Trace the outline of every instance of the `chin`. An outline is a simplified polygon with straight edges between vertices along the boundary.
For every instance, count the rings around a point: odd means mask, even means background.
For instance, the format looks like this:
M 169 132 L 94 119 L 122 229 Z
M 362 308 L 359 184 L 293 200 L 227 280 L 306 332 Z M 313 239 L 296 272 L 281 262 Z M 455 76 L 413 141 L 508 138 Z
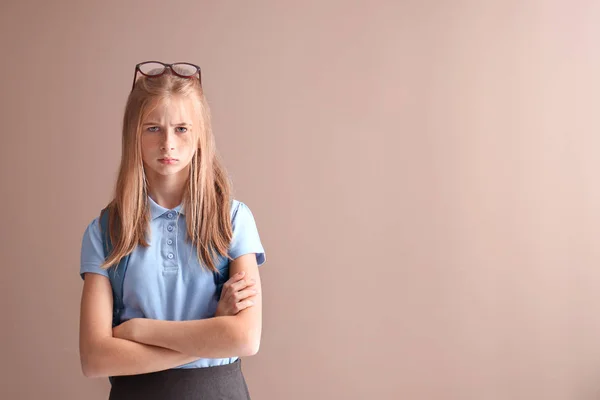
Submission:
M 155 172 L 153 173 L 159 176 L 168 176 L 175 175 L 181 172 L 184 168 L 178 165 L 161 165 L 151 169 Z

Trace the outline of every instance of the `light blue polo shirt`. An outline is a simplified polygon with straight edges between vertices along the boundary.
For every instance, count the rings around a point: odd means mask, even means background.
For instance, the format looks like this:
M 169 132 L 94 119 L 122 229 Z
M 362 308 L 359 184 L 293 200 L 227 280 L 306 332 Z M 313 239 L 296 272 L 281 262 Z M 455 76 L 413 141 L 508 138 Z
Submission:
M 163 208 L 148 195 L 151 216 L 150 225 L 149 247 L 137 246 L 131 254 L 123 286 L 123 297 L 124 309 L 121 322 L 134 318 L 145 318 L 175 321 L 199 319 L 214 317 L 218 301 L 213 273 L 200 266 L 195 248 L 185 239 L 187 235 L 184 211 L 181 205 L 171 209 Z M 257 265 L 261 265 L 267 260 L 252 212 L 245 203 L 232 199 L 231 210 L 233 237 L 228 252 L 233 259 L 248 253 L 256 253 Z M 99 268 L 104 259 L 99 221 L 97 216 L 88 226 L 83 234 L 81 253 L 80 276 L 84 279 L 85 272 L 101 274 L 108 277 L 108 272 Z M 205 358 L 175 368 L 197 368 L 228 364 L 236 361 L 238 357 L 217 359 Z M 222 256 L 218 259 L 217 266 L 229 278 L 229 260 Z

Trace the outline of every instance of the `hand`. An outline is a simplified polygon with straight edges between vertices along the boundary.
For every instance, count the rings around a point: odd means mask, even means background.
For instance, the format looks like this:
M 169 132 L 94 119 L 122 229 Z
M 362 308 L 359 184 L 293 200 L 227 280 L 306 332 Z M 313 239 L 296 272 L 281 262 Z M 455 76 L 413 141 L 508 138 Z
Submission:
M 256 283 L 254 280 L 248 281 L 242 279 L 245 273 L 244 271 L 243 271 L 231 277 L 227 282 L 224 283 L 219 302 L 217 306 L 215 317 L 220 316 L 232 316 L 249 307 L 253 306 L 255 304 L 249 298 L 257 294 L 257 290 L 251 287 Z
M 136 336 L 136 331 L 139 327 L 140 318 L 133 318 L 128 320 L 113 328 L 113 337 L 118 338 L 134 341 Z

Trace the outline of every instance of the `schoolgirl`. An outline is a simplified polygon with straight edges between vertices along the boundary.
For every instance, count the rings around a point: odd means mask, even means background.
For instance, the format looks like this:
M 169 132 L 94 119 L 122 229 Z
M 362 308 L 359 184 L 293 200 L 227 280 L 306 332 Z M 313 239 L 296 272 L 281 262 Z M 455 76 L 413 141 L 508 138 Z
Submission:
M 262 296 L 258 267 L 267 261 L 253 215 L 246 204 L 233 198 L 230 180 L 217 151 L 211 126 L 210 111 L 202 89 L 200 67 L 190 63 L 166 64 L 155 60 L 136 65 L 132 89 L 126 103 L 122 132 L 122 155 L 113 198 L 104 211 L 108 213 L 108 229 L 103 232 L 98 214 L 86 228 L 82 240 L 80 274 L 84 282 L 81 301 L 79 342 L 82 371 L 86 377 L 111 377 L 110 400 L 157 399 L 251 399 L 241 367 L 241 357 L 254 355 L 259 350 L 262 321 Z M 113 326 L 113 294 L 108 272 L 127 254 L 130 258 L 123 283 L 123 308 L 117 325 Z M 109 233 L 113 248 L 106 258 L 103 249 L 103 233 Z

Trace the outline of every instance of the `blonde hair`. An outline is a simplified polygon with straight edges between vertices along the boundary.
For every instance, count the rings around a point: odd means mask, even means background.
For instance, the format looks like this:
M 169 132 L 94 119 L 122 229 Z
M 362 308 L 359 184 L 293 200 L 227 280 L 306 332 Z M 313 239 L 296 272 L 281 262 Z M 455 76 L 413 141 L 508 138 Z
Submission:
M 180 78 L 167 69 L 162 76 L 148 78 L 143 76 L 136 81 L 135 86 L 127 100 L 123 121 L 122 140 L 122 156 L 116 184 L 114 198 L 108 205 L 109 219 L 108 229 L 113 249 L 100 268 L 106 269 L 117 265 L 121 258 L 131 253 L 137 245 L 149 247 L 145 236 L 149 226 L 150 216 L 147 187 L 142 159 L 141 146 L 142 121 L 151 112 L 150 105 L 161 99 L 167 99 L 173 96 L 183 96 L 193 101 L 196 120 L 192 121 L 194 128 L 198 125 L 200 130 L 195 129 L 198 147 L 189 165 L 189 178 L 183 194 L 183 204 L 187 229 L 187 238 L 197 249 L 198 260 L 211 271 L 217 272 L 216 259 L 219 255 L 232 259 L 228 254 L 228 249 L 233 236 L 230 216 L 231 196 L 231 183 L 217 151 L 211 124 L 210 110 L 198 78 Z

